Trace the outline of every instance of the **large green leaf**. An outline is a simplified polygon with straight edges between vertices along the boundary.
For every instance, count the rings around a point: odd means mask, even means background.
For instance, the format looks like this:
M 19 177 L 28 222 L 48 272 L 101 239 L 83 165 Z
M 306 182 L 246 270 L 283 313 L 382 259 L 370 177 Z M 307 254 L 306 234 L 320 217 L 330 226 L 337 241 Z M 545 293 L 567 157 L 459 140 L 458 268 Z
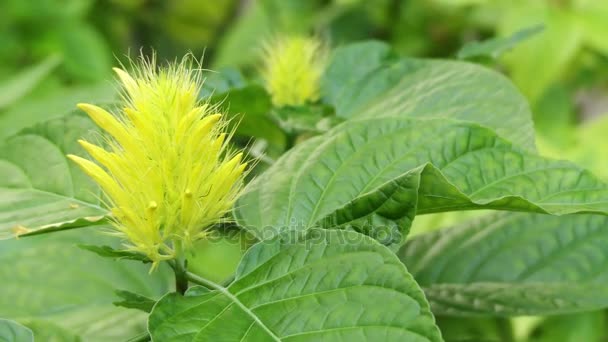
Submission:
M 499 213 L 450 229 L 422 235 L 408 242 L 399 252 L 400 257 L 423 287 L 436 314 L 461 315 L 495 315 L 500 316 L 542 314 L 560 314 L 608 307 L 608 289 L 605 285 L 608 275 L 608 230 L 608 217 L 597 215 L 571 215 L 559 217 L 531 214 Z
M 440 120 L 418 120 L 403 118 L 352 119 L 324 135 L 308 140 L 287 153 L 262 175 L 248 185 L 244 194 L 237 203 L 235 213 L 238 222 L 259 237 L 266 238 L 285 228 L 304 229 L 324 223 L 322 219 L 340 210 L 340 216 L 347 214 L 357 218 L 379 213 L 379 203 L 387 198 L 387 190 L 391 184 L 411 170 L 422 167 L 418 194 L 417 213 L 425 213 L 469 209 L 498 209 L 563 214 L 578 212 L 608 212 L 608 188 L 591 174 L 569 163 L 545 159 L 513 146 L 487 129 L 473 124 Z M 394 201 L 382 209 L 382 216 L 398 223 L 403 233 L 407 232 L 407 226 L 400 219 L 416 205 L 416 197 L 409 194 L 407 200 Z
M 4 319 L 0 319 L 0 341 L 7 342 L 33 342 L 34 340 L 33 332 L 29 329 L 21 325 L 16 322 Z
M 493 129 L 501 136 L 528 149 L 534 150 L 534 134 L 530 111 L 525 99 L 508 79 L 493 71 L 474 64 L 454 61 L 434 61 L 408 58 L 400 59 L 392 58 L 386 46 L 377 42 L 364 42 L 350 45 L 337 49 L 328 67 L 323 83 L 323 90 L 326 101 L 334 105 L 338 116 L 347 117 L 388 117 L 441 118 L 474 122 Z
M 151 313 L 148 325 L 153 340 L 162 341 L 357 341 L 442 341 L 422 292 L 404 267 L 392 252 L 364 235 L 352 232 L 313 229 L 303 235 L 287 234 L 269 241 L 261 242 L 250 249 L 242 260 L 233 283 L 226 288 L 212 284 L 215 289 L 211 291 L 194 287 L 194 293 L 185 296 L 170 294 L 161 299 Z
M 127 290 L 151 298 L 158 298 L 169 290 L 170 279 L 167 270 L 163 268 L 153 274 L 148 274 L 149 266 L 135 261 L 117 261 L 77 248 L 76 244 L 107 244 L 117 247 L 119 243 L 116 238 L 104 235 L 92 229 L 81 229 L 0 242 L 0 287 L 2 294 L 0 301 L 0 316 L 27 323 L 42 320 L 56 326 L 56 334 L 78 336 L 87 341 L 110 341 L 125 340 L 145 330 L 146 314 L 140 311 L 116 307 L 111 303 L 120 299 L 115 293 L 115 289 Z
M 18 233 L 33 232 L 46 229 L 57 229 L 63 227 L 77 227 L 92 224 L 100 220 L 106 212 L 99 204 L 99 192 L 96 185 L 72 163 L 67 160 L 66 154 L 71 153 L 80 154 L 84 153 L 77 143 L 77 139 L 83 136 L 97 134 L 93 124 L 87 117 L 80 115 L 72 115 L 67 117 L 53 120 L 27 129 L 8 139 L 0 146 L 0 239 L 10 237 Z

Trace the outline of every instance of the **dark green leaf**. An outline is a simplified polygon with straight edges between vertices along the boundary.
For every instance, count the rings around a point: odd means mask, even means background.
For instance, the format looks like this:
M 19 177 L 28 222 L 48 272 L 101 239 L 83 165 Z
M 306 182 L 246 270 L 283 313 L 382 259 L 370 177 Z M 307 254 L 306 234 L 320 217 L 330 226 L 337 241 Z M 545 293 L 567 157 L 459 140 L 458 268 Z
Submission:
M 608 275 L 607 269 L 608 257 L 605 252 L 608 248 L 608 217 L 596 215 L 569 215 L 560 217 L 532 214 L 500 213 L 450 229 L 422 235 L 408 242 L 398 254 L 424 288 L 435 313 L 450 315 L 493 315 L 497 316 L 562 314 L 608 307 L 608 290 L 605 285 Z
M 356 198 L 319 221 L 320 226 L 328 228 L 334 228 L 351 229 L 368 235 L 385 245 L 395 245 L 402 242 L 416 214 L 416 207 L 418 200 L 418 190 L 422 168 L 418 168 L 384 184 L 376 190 Z

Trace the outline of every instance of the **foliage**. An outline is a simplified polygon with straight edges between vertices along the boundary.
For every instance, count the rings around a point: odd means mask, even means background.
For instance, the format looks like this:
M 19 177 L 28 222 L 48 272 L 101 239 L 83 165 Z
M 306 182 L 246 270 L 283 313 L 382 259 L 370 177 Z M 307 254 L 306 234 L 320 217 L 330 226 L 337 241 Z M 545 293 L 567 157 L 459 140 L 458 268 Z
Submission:
M 0 18 L 10 30 L 0 32 L 6 48 L 0 54 L 0 253 L 3 297 L 0 301 L 0 338 L 9 341 L 118 341 L 122 340 L 329 341 L 601 341 L 608 336 L 606 274 L 608 191 L 605 145 L 606 120 L 601 105 L 607 85 L 601 75 L 608 71 L 605 16 L 608 6 L 594 0 L 542 1 L 435 0 L 426 2 L 341 0 L 321 1 L 280 0 L 196 2 L 70 0 L 66 3 L 8 0 Z M 126 247 L 109 224 L 114 221 L 98 187 L 66 155 L 88 156 L 77 142 L 81 138 L 106 147 L 107 136 L 74 105 L 84 101 L 116 113 L 125 109 L 116 85 L 108 80 L 113 63 L 131 71 L 126 49 L 155 47 L 159 61 L 183 55 L 188 47 L 198 56 L 206 45 L 204 62 L 218 71 L 202 71 L 205 84 L 190 95 L 224 114 L 233 150 L 242 150 L 249 167 L 244 192 L 221 221 L 213 220 L 205 236 L 177 259 L 159 262 Z M 281 86 L 269 87 L 264 68 L 281 66 L 271 48 L 264 55 L 263 44 L 278 36 L 320 39 L 319 61 L 312 61 L 301 46 L 288 62 L 308 64 L 276 69 Z M 275 101 L 277 91 L 311 89 L 314 94 L 294 102 Z M 155 178 L 142 172 L 131 192 L 153 188 Z M 149 151 L 131 164 L 145 167 Z M 172 167 L 171 179 L 179 179 L 185 172 Z M 152 117 L 144 122 L 166 132 Z M 200 138 L 192 146 L 208 151 Z M 305 85 L 298 74 L 312 77 Z

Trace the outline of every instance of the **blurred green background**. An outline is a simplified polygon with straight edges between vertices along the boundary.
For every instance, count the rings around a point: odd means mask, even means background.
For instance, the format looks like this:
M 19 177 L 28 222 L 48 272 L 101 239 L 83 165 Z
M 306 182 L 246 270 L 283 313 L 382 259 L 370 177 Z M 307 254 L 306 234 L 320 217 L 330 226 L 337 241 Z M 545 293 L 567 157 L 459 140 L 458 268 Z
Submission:
M 608 180 L 608 56 L 608 1 L 603 0 L 285 0 L 0 0 L 0 140 L 34 124 L 74 112 L 76 102 L 111 103 L 117 96 L 110 69 L 141 53 L 148 54 L 155 50 L 160 60 L 180 58 L 189 51 L 203 58 L 204 67 L 216 70 L 238 70 L 247 78 L 256 79 L 262 42 L 280 34 L 316 35 L 332 47 L 359 40 L 376 39 L 390 43 L 398 53 L 406 56 L 459 59 L 482 64 L 506 74 L 528 99 L 534 115 L 539 150 L 545 155 L 574 160 Z M 563 317 L 504 320 L 438 319 L 449 341 L 608 341 L 607 317 L 603 311 Z M 193 267 L 200 273 L 219 281 L 228 276 L 237 263 L 243 247 L 233 242 L 201 248 Z M 416 222 L 414 231 L 426 231 L 461 219 L 462 214 L 424 217 Z M 44 321 L 32 321 L 43 329 L 51 329 Z M 217 87 L 228 85 L 209 81 Z M 37 239 L 31 245 L 43 244 Z

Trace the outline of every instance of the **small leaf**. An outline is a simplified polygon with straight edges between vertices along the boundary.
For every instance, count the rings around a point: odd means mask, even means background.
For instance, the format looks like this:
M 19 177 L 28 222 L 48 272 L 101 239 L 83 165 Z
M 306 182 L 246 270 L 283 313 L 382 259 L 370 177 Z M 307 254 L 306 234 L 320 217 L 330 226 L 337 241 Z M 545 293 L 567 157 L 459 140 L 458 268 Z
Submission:
M 424 288 L 434 312 L 441 315 L 490 315 L 497 316 L 561 314 L 592 310 L 608 307 L 608 290 L 605 285 L 608 275 L 604 270 L 608 264 L 608 257 L 604 251 L 608 250 L 608 217 L 597 215 L 570 215 L 559 217 L 534 214 L 498 213 L 449 229 L 425 234 L 413 239 L 404 245 L 398 254 Z
M 457 52 L 457 58 L 462 59 L 489 58 L 497 59 L 506 52 L 512 49 L 522 42 L 540 33 L 544 30 L 544 25 L 535 25 L 518 31 L 507 37 L 498 37 L 479 42 L 477 41 L 467 43 Z
M 373 240 L 355 232 L 312 229 L 304 234 L 286 234 L 270 241 L 261 242 L 250 249 L 242 260 L 233 283 L 226 288 L 213 284 L 215 290 L 184 296 L 172 293 L 161 299 L 150 314 L 148 325 L 153 340 L 164 341 L 220 340 L 225 341 L 380 341 L 442 341 L 422 292 L 393 253 Z
M 145 255 L 135 252 L 121 250 L 117 250 L 109 246 L 103 246 L 93 245 L 81 244 L 77 247 L 92 252 L 100 256 L 105 257 L 119 259 L 131 260 L 140 261 L 144 263 L 150 263 L 151 261 Z
M 34 337 L 33 332 L 28 328 L 16 322 L 4 319 L 0 319 L 0 341 L 7 342 L 34 342 Z
M 143 311 L 148 313 L 152 311 L 153 306 L 156 304 L 156 300 L 129 291 L 123 290 L 116 290 L 115 293 L 124 300 L 113 302 L 114 305 L 121 307 L 136 309 Z

